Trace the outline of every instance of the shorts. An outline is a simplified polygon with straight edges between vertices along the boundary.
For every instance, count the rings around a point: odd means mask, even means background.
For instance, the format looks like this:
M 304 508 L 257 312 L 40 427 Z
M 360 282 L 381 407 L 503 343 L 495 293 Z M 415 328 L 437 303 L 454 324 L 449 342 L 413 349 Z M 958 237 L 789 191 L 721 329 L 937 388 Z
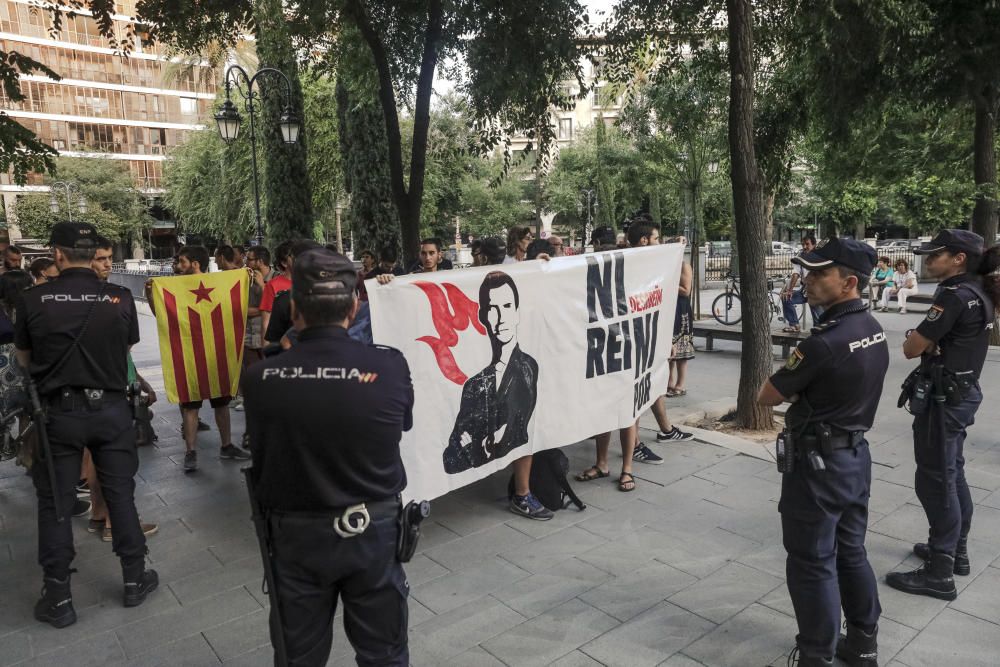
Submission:
M 209 399 L 210 405 L 213 408 L 227 407 L 232 401 L 231 395 Z M 199 401 L 184 402 L 180 403 L 180 408 L 183 410 L 188 410 L 192 409 L 197 410 L 201 408 L 203 404 L 204 400 L 197 400 Z

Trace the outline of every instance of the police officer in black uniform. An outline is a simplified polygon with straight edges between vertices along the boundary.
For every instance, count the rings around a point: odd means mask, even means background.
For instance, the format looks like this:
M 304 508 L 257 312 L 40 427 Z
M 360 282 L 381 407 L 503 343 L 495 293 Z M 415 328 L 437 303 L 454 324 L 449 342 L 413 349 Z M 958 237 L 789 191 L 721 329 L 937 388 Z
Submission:
M 914 486 L 929 521 L 928 543 L 917 543 L 912 551 L 926 563 L 915 571 L 889 573 L 885 583 L 904 592 L 951 600 L 958 596 L 952 574 L 969 575 L 970 569 L 967 544 L 974 504 L 964 474 L 963 446 L 967 430 L 983 398 L 978 381 L 985 360 L 995 316 L 996 294 L 990 294 L 978 276 L 996 270 L 996 248 L 983 261 L 984 241 L 980 235 L 964 230 L 944 230 L 913 252 L 926 256 L 925 267 L 929 275 L 941 281 L 925 319 L 909 333 L 902 349 L 907 358 L 921 358 L 921 366 L 906 380 L 904 396 L 913 415 L 914 450 L 917 467 Z
M 97 247 L 97 231 L 87 223 L 60 222 L 53 227 L 50 242 L 60 278 L 27 290 L 17 309 L 15 343 L 19 363 L 29 371 L 47 416 L 46 424 L 55 478 L 53 490 L 46 462 L 40 461 L 31 469 L 38 499 L 39 560 L 44 572 L 43 594 L 35 609 L 35 618 L 61 629 L 75 622 L 70 585 L 70 566 L 75 555 L 71 522 L 66 519 L 66 511 L 73 505 L 84 446 L 91 451 L 112 521 L 113 548 L 123 564 L 125 606 L 139 606 L 159 582 L 155 571 L 145 569 L 146 544 L 134 503 L 134 477 L 139 466 L 131 411 L 126 397 L 128 349 L 140 339 L 134 300 L 128 289 L 102 282 L 90 266 Z
M 267 512 L 280 618 L 271 617 L 272 645 L 284 644 L 288 665 L 325 665 L 330 651 L 334 614 L 339 596 L 344 605 L 344 625 L 359 665 L 408 665 L 408 583 L 396 556 L 399 497 L 407 482 L 399 451 L 400 434 L 412 426 L 413 391 L 407 362 L 398 350 L 364 344 L 348 337 L 347 328 L 357 310 L 356 273 L 351 261 L 323 247 L 295 257 L 291 292 L 293 321 L 300 332 L 298 344 L 283 354 L 251 366 L 244 384 L 249 443 L 253 459 L 252 477 L 257 499 Z
M 809 306 L 824 308 L 811 335 L 798 346 L 786 363 L 761 389 L 758 401 L 767 406 L 791 401 L 777 453 L 783 474 L 780 502 L 788 588 L 794 606 L 799 632 L 796 638 L 799 665 L 832 665 L 834 653 L 851 666 L 877 665 L 877 623 L 881 612 L 875 578 L 864 549 L 871 478 L 871 459 L 865 433 L 872 427 L 890 357 L 882 328 L 860 297 L 876 261 L 876 252 L 864 242 L 831 238 L 826 244 L 791 260 L 810 270 L 806 278 Z M 847 620 L 847 636 L 838 641 L 841 607 Z

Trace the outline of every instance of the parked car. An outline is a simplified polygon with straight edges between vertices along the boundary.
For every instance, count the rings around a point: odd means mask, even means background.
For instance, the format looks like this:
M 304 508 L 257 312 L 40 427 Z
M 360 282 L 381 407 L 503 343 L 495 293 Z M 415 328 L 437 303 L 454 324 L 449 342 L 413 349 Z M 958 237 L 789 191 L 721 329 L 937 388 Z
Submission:
M 708 256 L 731 256 L 732 252 L 732 241 L 710 241 L 708 244 Z
M 797 254 L 799 250 L 787 243 L 775 241 L 771 242 L 770 254 Z
M 878 242 L 876 247 L 880 249 L 892 249 L 896 248 L 903 249 L 908 249 L 913 247 L 914 240 L 884 240 Z M 919 241 L 915 242 L 919 245 Z

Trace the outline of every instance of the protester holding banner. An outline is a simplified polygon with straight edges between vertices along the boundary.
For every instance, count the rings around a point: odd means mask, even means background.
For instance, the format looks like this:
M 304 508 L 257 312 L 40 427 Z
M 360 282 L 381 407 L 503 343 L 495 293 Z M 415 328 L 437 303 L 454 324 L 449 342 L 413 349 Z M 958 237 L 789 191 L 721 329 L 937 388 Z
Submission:
M 292 280 L 292 305 L 301 339 L 291 350 L 252 366 L 245 381 L 247 424 L 254 464 L 250 473 L 256 499 L 269 516 L 268 529 L 276 602 L 271 604 L 271 635 L 278 665 L 326 665 L 329 656 L 338 597 L 344 603 L 344 628 L 360 665 L 408 666 L 407 603 L 409 587 L 397 554 L 399 497 L 408 482 L 400 454 L 400 435 L 411 428 L 414 396 L 407 362 L 397 349 L 367 345 L 349 338 L 347 329 L 358 307 L 353 262 L 325 248 L 296 255 Z
M 169 278 L 153 279 L 153 309 L 157 317 L 168 398 L 181 406 L 185 445 L 184 472 L 194 472 L 198 468 L 197 451 L 198 414 L 205 398 L 209 399 L 220 435 L 220 459 L 247 460 L 250 453 L 232 444 L 229 405 L 238 385 L 246 319 L 249 278 L 247 272 L 240 270 L 217 273 L 211 279 L 201 268 L 209 265 L 208 250 L 201 246 L 184 246 L 178 254 L 178 270 L 183 277 L 199 276 L 197 280 Z
M 415 389 L 414 436 L 404 435 L 403 455 L 413 498 L 432 498 L 480 479 L 538 451 L 572 444 L 597 433 L 631 428 L 656 397 L 651 387 L 667 387 L 667 363 L 683 248 L 651 246 L 630 250 L 552 259 L 548 262 L 514 262 L 501 267 L 485 266 L 450 272 L 376 278 L 381 287 L 369 290 L 374 341 L 401 349 L 412 369 Z M 630 473 L 632 461 L 630 450 L 623 467 Z M 626 475 L 622 486 L 635 485 Z

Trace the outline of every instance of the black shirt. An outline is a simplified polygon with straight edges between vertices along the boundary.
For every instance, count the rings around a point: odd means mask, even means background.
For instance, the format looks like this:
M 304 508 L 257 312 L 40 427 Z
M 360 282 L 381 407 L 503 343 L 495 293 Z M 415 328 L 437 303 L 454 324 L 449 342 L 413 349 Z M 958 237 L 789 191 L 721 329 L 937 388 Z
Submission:
M 940 283 L 933 302 L 924 320 L 917 326 L 916 331 L 939 346 L 941 360 L 946 369 L 957 372 L 972 371 L 978 376 L 982 370 L 988 350 L 990 333 L 993 322 L 994 306 L 985 294 L 977 294 L 969 284 L 974 279 L 967 274 L 959 274 Z
M 784 367 L 770 378 L 771 383 L 786 398 L 798 394 L 799 398 L 788 411 L 788 424 L 795 432 L 805 424 L 822 422 L 846 431 L 867 431 L 872 427 L 889 363 L 889 352 L 883 329 L 861 300 L 851 300 L 833 306 L 823 313 L 811 336 L 799 344 Z
M 18 349 L 31 351 L 30 373 L 36 381 L 45 381 L 37 388 L 42 396 L 64 387 L 89 388 L 124 391 L 127 384 L 127 357 L 129 347 L 139 341 L 139 329 L 134 300 L 130 291 L 124 287 L 104 282 L 90 268 L 70 268 L 61 272 L 57 280 L 33 287 L 25 291 L 17 309 L 15 329 L 15 344 Z M 82 339 L 53 377 L 47 377 L 73 343 L 92 308 L 93 312 Z
M 413 390 L 408 365 L 399 350 L 367 345 L 349 338 L 344 327 L 311 327 L 301 332 L 298 345 L 282 354 L 253 365 L 246 373 L 244 388 L 247 426 L 258 498 L 265 507 L 288 511 L 322 511 L 391 497 L 403 490 L 407 482 L 398 447 L 402 432 L 412 427 Z
M 274 299 L 267 329 L 264 334 L 264 340 L 269 342 L 276 343 L 280 341 L 282 337 L 292 326 L 291 307 L 291 290 L 287 290 L 279 293 Z

